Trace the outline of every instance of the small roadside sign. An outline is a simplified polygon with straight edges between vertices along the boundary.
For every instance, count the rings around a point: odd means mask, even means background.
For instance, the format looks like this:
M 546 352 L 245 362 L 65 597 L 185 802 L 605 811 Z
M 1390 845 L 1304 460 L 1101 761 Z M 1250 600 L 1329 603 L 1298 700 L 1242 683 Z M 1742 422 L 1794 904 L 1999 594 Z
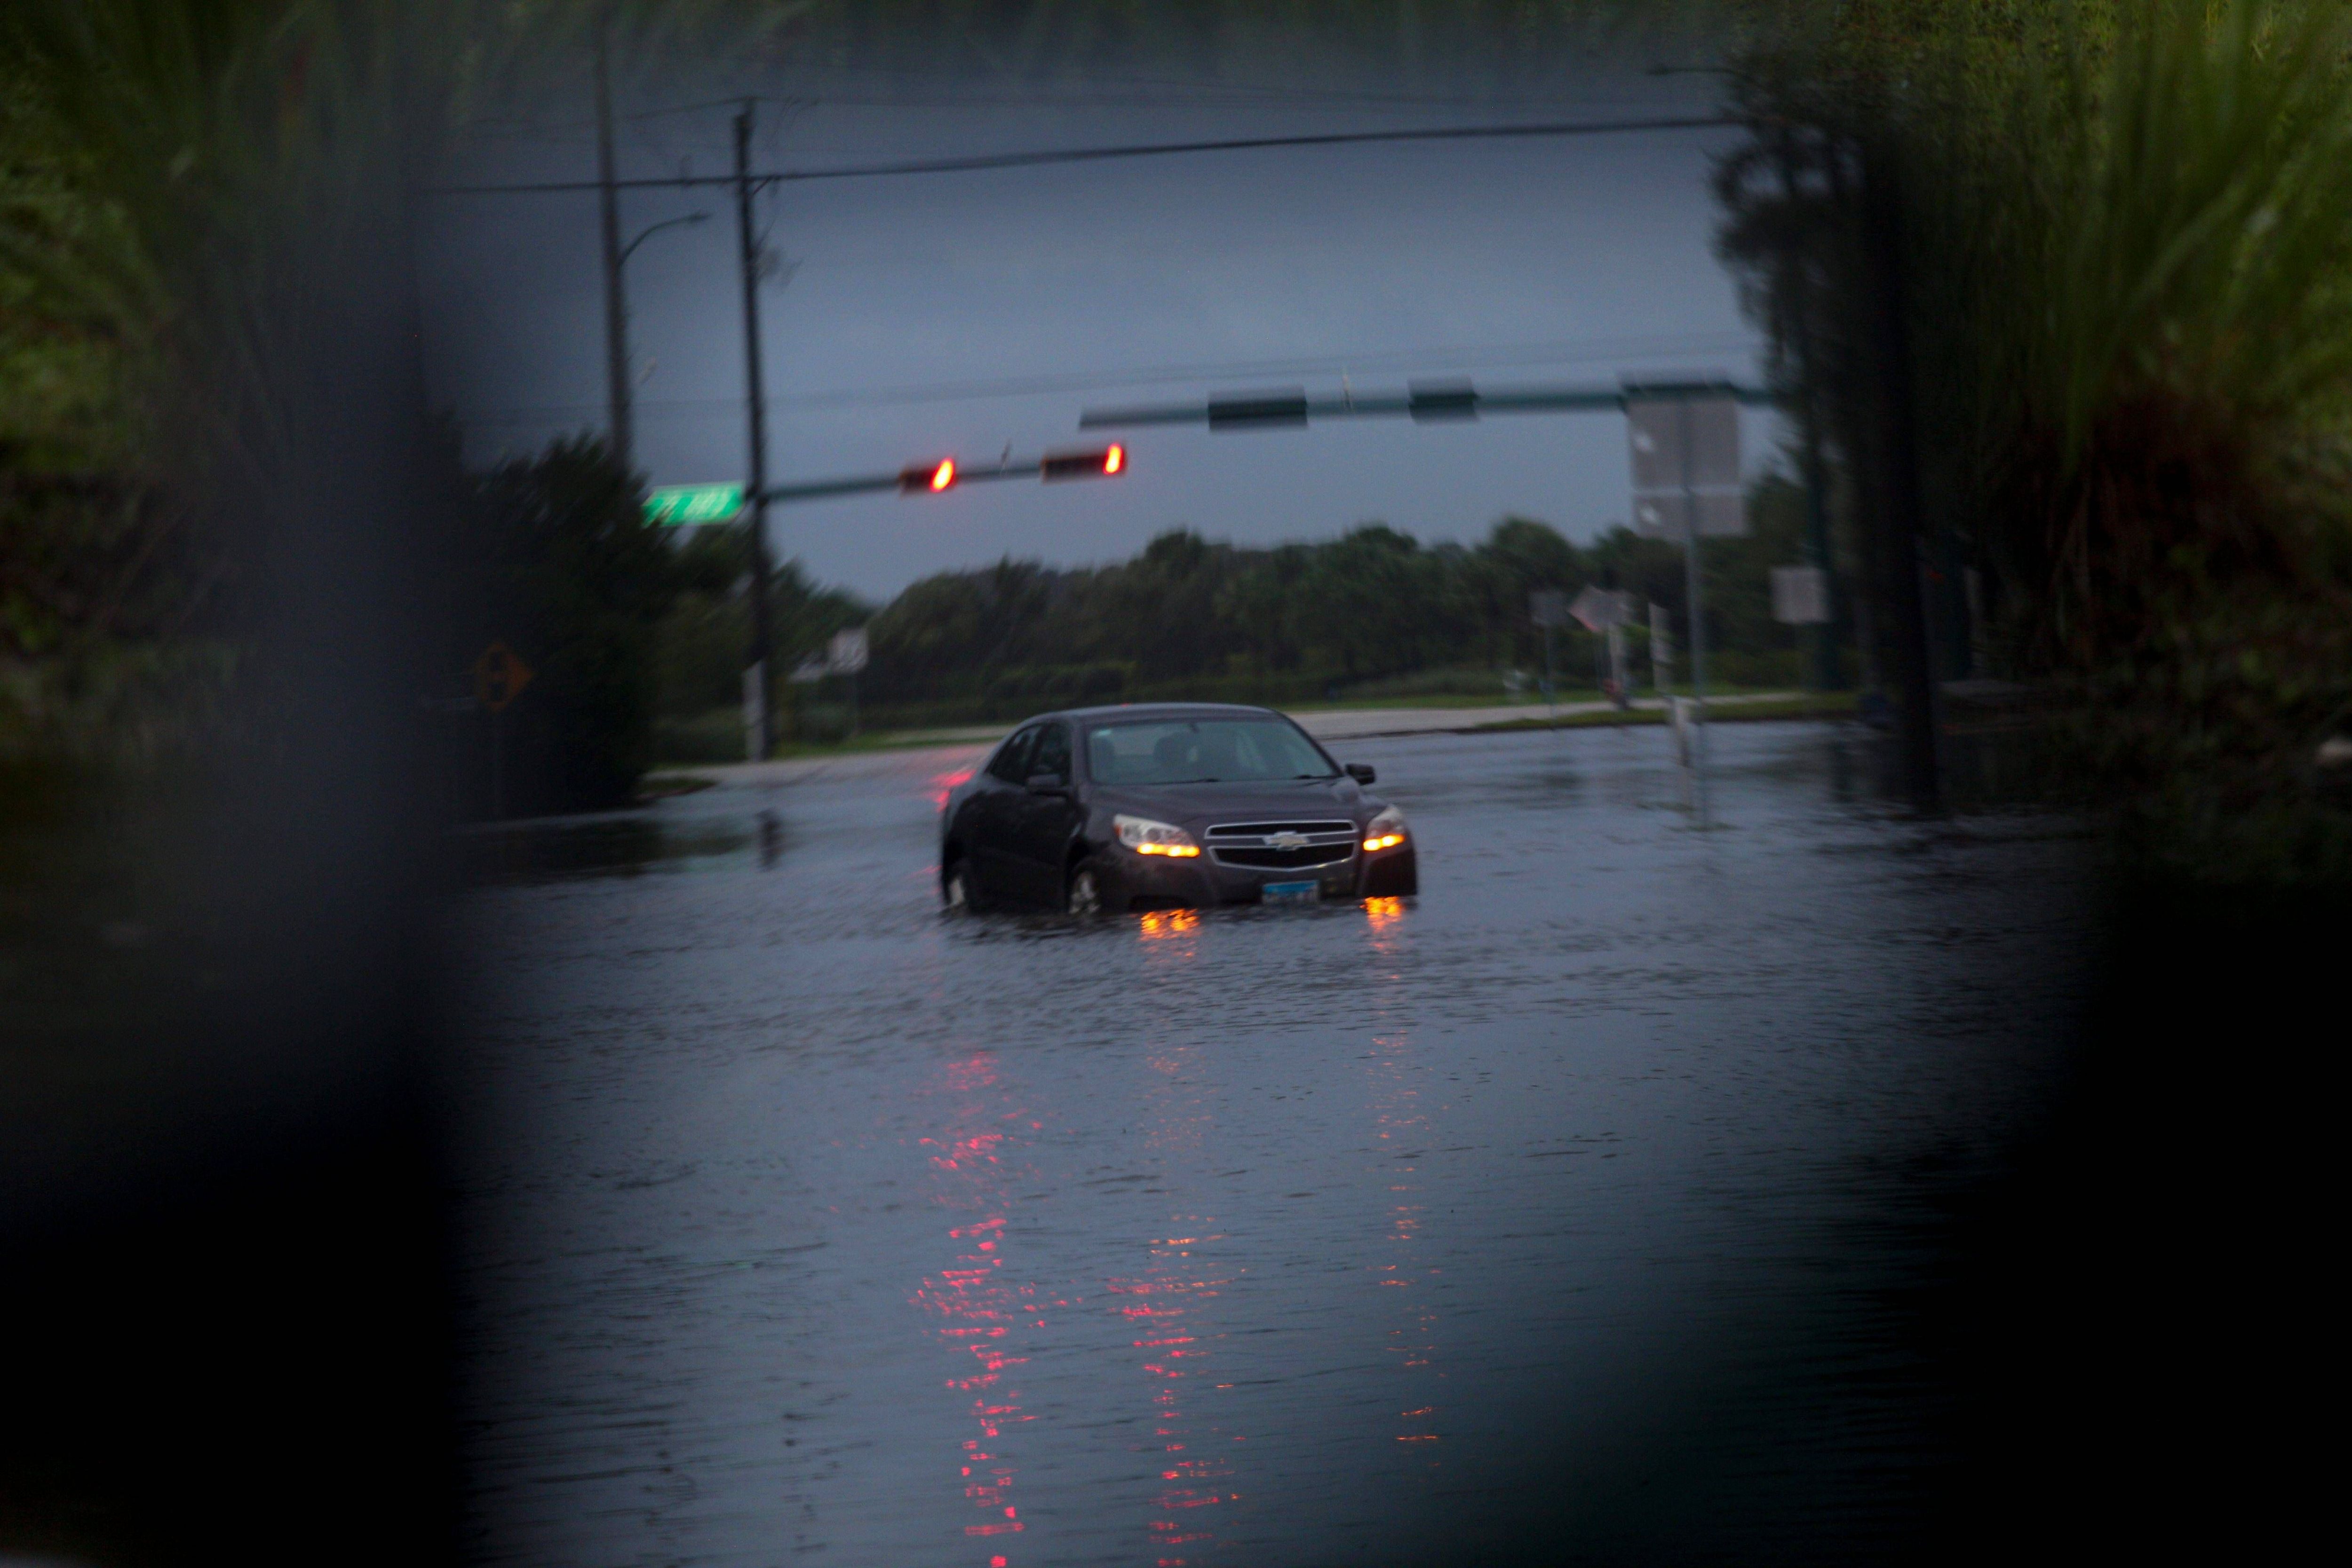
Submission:
M 1599 632 L 1610 626 L 1625 625 L 1633 618 L 1633 598 L 1630 594 L 1587 585 L 1568 606 L 1568 614 L 1590 631 Z
M 1737 402 L 1729 396 L 1671 397 L 1628 396 L 1626 413 L 1633 489 L 1645 492 L 1737 487 L 1740 480 L 1739 426 Z
M 724 523 L 732 520 L 743 508 L 744 487 L 734 482 L 657 487 L 647 491 L 644 512 L 648 522 L 659 526 L 690 526 Z
M 866 631 L 863 627 L 845 629 L 835 634 L 828 646 L 827 665 L 831 673 L 851 675 L 864 669 L 869 661 L 869 649 Z
M 1634 531 L 1645 537 L 1679 541 L 1687 538 L 1689 518 L 1696 510 L 1698 536 L 1705 538 L 1745 536 L 1748 532 L 1744 499 L 1737 490 L 1694 491 L 1687 495 L 1636 495 L 1634 506 Z
M 1566 624 L 1570 612 L 1567 595 L 1560 590 L 1531 590 L 1529 596 L 1529 614 L 1533 624 L 1543 626 L 1555 626 Z
M 494 642 L 479 655 L 472 667 L 476 700 L 493 714 L 503 710 L 532 679 L 536 672 L 502 642 Z
M 1778 622 L 1792 625 L 1819 625 L 1830 622 L 1830 596 L 1826 572 L 1819 566 L 1798 565 L 1771 568 L 1770 578 L 1773 616 Z
M 1740 486 L 1740 435 L 1737 402 L 1728 395 L 1689 397 L 1628 397 L 1626 416 L 1636 531 L 1648 536 L 1684 540 L 1693 537 L 1736 537 L 1748 533 L 1748 523 Z

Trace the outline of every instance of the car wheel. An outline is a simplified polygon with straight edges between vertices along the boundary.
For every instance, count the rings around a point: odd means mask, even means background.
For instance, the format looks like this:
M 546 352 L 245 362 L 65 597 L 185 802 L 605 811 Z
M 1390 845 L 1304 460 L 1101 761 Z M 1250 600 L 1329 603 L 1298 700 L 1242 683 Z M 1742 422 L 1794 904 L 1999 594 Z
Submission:
M 1082 918 L 1097 917 L 1105 911 L 1099 876 L 1092 867 L 1081 865 L 1071 873 L 1066 888 L 1065 906 L 1067 914 Z
M 961 862 L 950 868 L 943 879 L 941 890 L 943 907 L 950 914 L 977 912 L 981 906 L 967 867 Z

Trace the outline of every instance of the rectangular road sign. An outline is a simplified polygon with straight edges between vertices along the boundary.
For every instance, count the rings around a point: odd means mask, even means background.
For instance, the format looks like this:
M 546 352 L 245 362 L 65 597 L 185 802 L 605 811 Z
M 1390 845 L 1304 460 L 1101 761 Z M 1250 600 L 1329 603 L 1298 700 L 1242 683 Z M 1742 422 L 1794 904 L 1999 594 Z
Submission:
M 1599 632 L 1609 626 L 1628 624 L 1633 618 L 1633 601 L 1631 593 L 1586 586 L 1568 607 L 1568 614 L 1590 631 Z
M 1695 491 L 1689 499 L 1679 493 L 1636 494 L 1634 505 L 1634 528 L 1644 536 L 1681 542 L 1686 535 L 1688 508 L 1695 502 L 1697 515 L 1697 533 L 1702 537 L 1740 537 L 1748 532 L 1744 497 L 1735 489 Z
M 1635 492 L 1679 491 L 1685 486 L 1700 489 L 1738 486 L 1740 479 L 1739 426 L 1737 400 L 1728 395 L 1663 398 L 1628 394 L 1625 408 Z
M 1802 564 L 1771 568 L 1770 576 L 1773 614 L 1775 620 L 1790 625 L 1819 625 L 1831 620 L 1827 573 L 1821 567 Z
M 647 491 L 644 510 L 648 522 L 660 526 L 690 526 L 730 522 L 742 509 L 745 487 L 735 482 L 658 487 Z
M 855 627 L 836 632 L 828 644 L 827 661 L 829 671 L 838 674 L 855 674 L 866 668 L 869 660 L 868 635 L 864 627 Z
M 1541 589 L 1529 592 L 1530 618 L 1537 626 L 1556 626 L 1566 624 L 1569 614 L 1567 595 L 1561 590 Z

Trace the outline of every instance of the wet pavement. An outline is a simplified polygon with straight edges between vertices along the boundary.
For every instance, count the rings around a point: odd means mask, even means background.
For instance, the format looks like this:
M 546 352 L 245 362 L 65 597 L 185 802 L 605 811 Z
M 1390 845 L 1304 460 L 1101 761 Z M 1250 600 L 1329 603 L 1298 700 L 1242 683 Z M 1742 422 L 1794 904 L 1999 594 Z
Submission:
M 1943 1216 L 2045 1106 L 2084 973 L 2079 844 L 2061 823 L 2024 814 L 1914 822 L 1873 795 L 1868 734 L 1849 724 L 1717 726 L 1707 831 L 1696 830 L 1661 729 L 1401 737 L 1344 744 L 1412 815 L 1424 892 L 1412 901 L 1070 921 L 941 915 L 933 885 L 934 799 L 979 749 L 866 755 L 769 787 L 718 788 L 629 815 L 510 830 L 480 846 L 488 876 L 458 922 L 479 976 L 477 1037 L 451 1083 L 463 1110 L 461 1300 L 474 1552 L 483 1562 L 563 1564 L 1214 1564 L 1882 1560 L 1916 1550 L 1950 1489 L 1957 1386 L 1917 1305 L 1939 1275 Z

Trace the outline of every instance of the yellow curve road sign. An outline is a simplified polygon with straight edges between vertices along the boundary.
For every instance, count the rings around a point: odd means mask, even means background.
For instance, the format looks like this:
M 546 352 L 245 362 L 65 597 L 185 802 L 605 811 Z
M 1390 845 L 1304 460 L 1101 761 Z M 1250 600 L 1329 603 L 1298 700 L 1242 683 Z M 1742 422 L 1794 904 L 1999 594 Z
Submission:
M 494 714 L 504 710 L 531 680 L 536 672 L 503 642 L 494 642 L 478 656 L 472 668 L 477 701 Z

